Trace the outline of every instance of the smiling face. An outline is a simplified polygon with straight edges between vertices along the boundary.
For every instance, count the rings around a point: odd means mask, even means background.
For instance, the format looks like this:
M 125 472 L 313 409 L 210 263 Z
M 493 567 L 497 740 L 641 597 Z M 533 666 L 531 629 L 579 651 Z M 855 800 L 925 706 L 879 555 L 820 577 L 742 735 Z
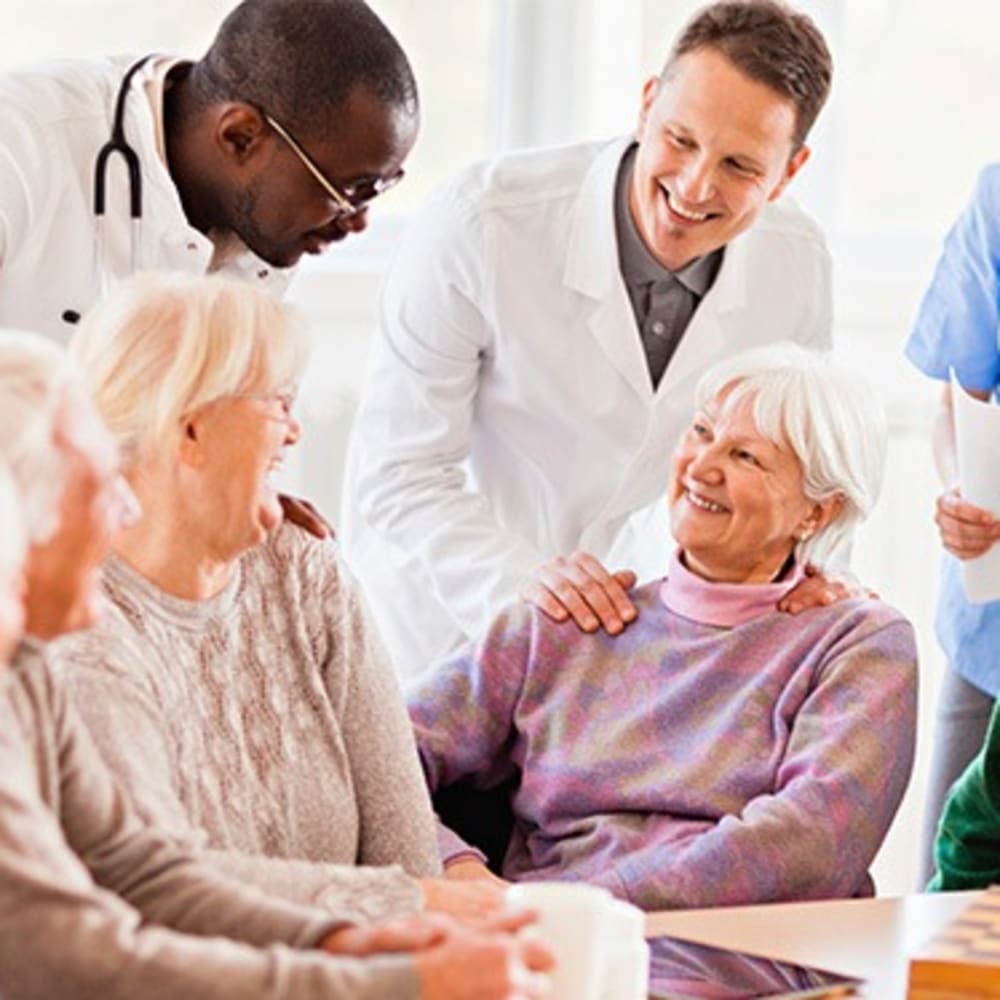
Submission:
M 662 80 L 653 78 L 645 86 L 638 135 L 639 143 L 629 196 L 630 212 L 648 249 L 664 267 L 676 271 L 691 261 L 724 246 L 753 223 L 766 203 L 776 198 L 808 157 L 808 147 L 792 148 L 797 116 L 794 104 L 770 88 L 747 77 L 723 55 L 712 48 L 701 48 L 677 58 Z
M 294 393 L 262 391 L 224 397 L 207 404 L 186 418 L 180 450 L 181 474 L 181 497 L 187 497 L 200 533 L 204 551 L 223 561 L 230 560 L 259 543 L 283 520 L 281 506 L 272 479 L 281 466 L 286 448 L 298 442 L 302 427 L 291 411 Z
M 725 391 L 696 414 L 674 453 L 669 498 L 672 530 L 689 568 L 708 580 L 753 583 L 773 580 L 792 552 L 798 538 L 814 533 L 828 518 L 823 506 L 809 501 L 803 493 L 803 475 L 799 461 L 789 447 L 777 444 L 758 430 L 752 415 L 752 398 L 743 399 L 728 409 L 724 407 Z
M 234 181 L 236 191 L 226 225 L 257 255 L 275 267 L 291 267 L 305 254 L 319 254 L 348 235 L 363 231 L 367 225 L 368 204 L 348 216 L 295 152 L 290 143 L 258 117 L 259 136 L 255 141 L 252 157 L 245 160 L 245 174 Z M 418 128 L 417 113 L 394 107 L 362 88 L 356 88 L 340 110 L 334 127 L 327 138 L 299 135 L 294 137 L 323 175 L 341 191 L 365 190 L 398 176 L 415 141 Z

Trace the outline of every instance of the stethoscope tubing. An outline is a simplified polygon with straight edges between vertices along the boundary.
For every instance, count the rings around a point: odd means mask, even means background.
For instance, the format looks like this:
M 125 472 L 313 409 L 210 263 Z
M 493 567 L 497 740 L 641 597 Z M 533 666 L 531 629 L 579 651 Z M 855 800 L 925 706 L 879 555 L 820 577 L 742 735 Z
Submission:
M 124 75 L 116 95 L 112 128 L 109 138 L 98 150 L 95 161 L 93 183 L 93 210 L 95 218 L 95 267 L 100 278 L 102 295 L 107 293 L 107 276 L 103 267 L 104 245 L 104 222 L 107 204 L 107 176 L 108 164 L 112 156 L 119 155 L 126 166 L 129 194 L 129 209 L 131 221 L 130 248 L 130 269 L 133 274 L 138 268 L 138 249 L 140 241 L 143 206 L 143 192 L 141 166 L 138 154 L 125 137 L 125 108 L 132 82 L 136 74 L 152 57 L 148 55 L 138 60 L 129 67 Z

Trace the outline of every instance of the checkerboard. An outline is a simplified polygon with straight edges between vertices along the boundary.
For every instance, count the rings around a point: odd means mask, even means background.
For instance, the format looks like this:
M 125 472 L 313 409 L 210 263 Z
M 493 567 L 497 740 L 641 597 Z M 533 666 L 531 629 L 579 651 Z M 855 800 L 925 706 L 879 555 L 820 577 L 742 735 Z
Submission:
M 965 910 L 910 961 L 907 1000 L 1000 1000 L 1000 886 L 993 886 Z

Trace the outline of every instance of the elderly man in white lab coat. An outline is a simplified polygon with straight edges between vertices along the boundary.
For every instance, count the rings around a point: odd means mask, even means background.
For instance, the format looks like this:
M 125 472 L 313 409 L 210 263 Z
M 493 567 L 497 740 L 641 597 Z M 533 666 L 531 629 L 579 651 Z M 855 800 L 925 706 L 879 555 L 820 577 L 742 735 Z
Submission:
M 362 0 L 245 0 L 226 19 L 205 56 L 196 62 L 156 55 L 136 63 L 110 59 L 54 63 L 0 76 L 0 324 L 34 330 L 66 342 L 77 319 L 111 283 L 137 268 L 181 270 L 196 273 L 221 270 L 281 294 L 298 259 L 365 228 L 368 202 L 400 176 L 419 127 L 416 85 L 405 55 L 389 31 Z M 94 195 L 105 188 L 104 238 L 98 238 Z M 105 142 L 116 147 L 103 169 L 97 164 Z M 135 158 L 131 184 L 124 158 Z
M 378 334 L 350 448 L 342 530 L 347 556 L 364 587 L 401 674 L 413 676 L 484 628 L 497 609 L 543 578 L 542 598 L 560 605 L 566 585 L 598 592 L 578 621 L 594 610 L 614 631 L 630 610 L 618 577 L 580 584 L 581 564 L 600 578 L 602 565 L 577 559 L 563 576 L 539 569 L 551 557 L 586 550 L 605 563 L 632 568 L 641 576 L 663 571 L 671 544 L 663 505 L 671 448 L 691 410 L 693 384 L 713 361 L 753 345 L 787 338 L 815 348 L 830 344 L 830 262 L 820 230 L 781 193 L 809 156 L 806 136 L 827 95 L 833 71 L 821 33 L 807 17 L 771 0 L 716 2 L 695 16 L 679 36 L 661 74 L 645 84 L 635 139 L 513 154 L 464 171 L 431 200 L 404 240 L 384 290 Z

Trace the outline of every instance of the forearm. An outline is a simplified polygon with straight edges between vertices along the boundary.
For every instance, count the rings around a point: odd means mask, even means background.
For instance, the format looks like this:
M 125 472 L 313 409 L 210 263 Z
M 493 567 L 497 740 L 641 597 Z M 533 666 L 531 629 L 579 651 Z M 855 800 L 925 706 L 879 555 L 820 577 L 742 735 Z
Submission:
M 866 870 L 874 852 L 867 834 L 860 835 L 865 844 L 859 847 L 855 837 L 825 822 L 827 803 L 822 795 L 812 795 L 795 804 L 764 801 L 753 803 L 740 815 L 728 815 L 713 823 L 707 823 L 703 831 L 680 840 L 666 835 L 627 855 L 615 864 L 602 884 L 645 910 L 709 907 L 852 896 L 867 888 Z M 811 798 L 816 812 L 807 805 Z
M 218 937 L 198 938 L 150 925 L 124 908 L 109 907 L 104 900 L 75 898 L 63 889 L 56 896 L 37 893 L 37 887 L 15 910 L 0 932 L 0 965 L 3 969 L 5 995 L 20 1000 L 44 1000 L 56 996 L 72 996 L 76 1000 L 171 1000 L 182 995 L 193 1000 L 355 1000 L 359 998 L 415 998 L 419 995 L 413 963 L 401 957 L 361 962 L 348 959 L 334 959 L 318 951 L 294 951 L 279 945 L 254 948 Z
M 335 919 L 362 924 L 414 914 L 422 910 L 423 898 L 418 882 L 397 866 L 359 866 L 322 863 L 247 855 L 237 852 L 209 850 L 200 855 L 214 868 L 237 881 L 253 885 L 270 895 L 297 904 L 319 908 Z
M 26 746 L 15 746 L 11 755 L 0 731 L 0 782 L 4 805 L 0 819 L 0 953 L 4 996 L 29 999 L 71 995 L 77 1000 L 127 1000 L 139 996 L 153 1000 L 170 1000 L 178 996 L 218 1000 L 379 996 L 416 995 L 401 988 L 414 976 L 411 967 L 384 969 L 332 962 L 311 948 L 338 923 L 324 914 L 272 902 L 207 870 L 133 822 L 120 799 L 108 811 L 115 822 L 65 828 L 37 797 Z M 91 858 L 101 858 L 99 889 L 72 846 L 79 839 L 93 840 Z M 225 938 L 241 939 L 263 947 L 250 947 Z M 374 991 L 380 981 L 387 985 L 387 993 Z M 292 951 L 282 941 L 308 950 Z
M 279 942 L 294 947 L 309 947 L 322 936 L 322 931 L 343 922 L 342 918 L 271 897 L 256 885 L 232 879 L 202 858 L 183 853 L 148 827 L 139 825 L 127 834 L 110 840 L 107 848 L 114 859 L 92 870 L 98 882 L 137 909 L 148 921 L 195 935 L 218 935 L 258 946 Z
M 465 842 L 463 838 L 453 831 L 439 819 L 437 819 L 437 844 L 442 863 L 446 869 L 454 862 L 462 860 L 477 860 L 485 864 L 485 856 L 477 849 Z
M 742 807 L 682 839 L 668 825 L 666 838 L 651 836 L 649 845 L 616 867 L 630 897 L 646 906 L 703 906 L 854 895 L 869 890 L 868 869 L 887 832 L 908 784 L 914 755 L 916 720 L 916 657 L 912 628 L 899 618 L 880 626 L 877 618 L 845 634 L 838 651 L 818 673 L 818 680 L 793 715 L 787 744 L 768 791 L 750 798 Z
M 477 642 L 420 679 L 408 692 L 407 705 L 426 781 L 431 794 L 466 777 L 479 787 L 492 788 L 516 773 L 517 768 L 512 759 L 518 701 L 532 667 L 532 655 L 538 643 L 537 629 L 554 626 L 541 613 L 521 603 L 506 608 Z

